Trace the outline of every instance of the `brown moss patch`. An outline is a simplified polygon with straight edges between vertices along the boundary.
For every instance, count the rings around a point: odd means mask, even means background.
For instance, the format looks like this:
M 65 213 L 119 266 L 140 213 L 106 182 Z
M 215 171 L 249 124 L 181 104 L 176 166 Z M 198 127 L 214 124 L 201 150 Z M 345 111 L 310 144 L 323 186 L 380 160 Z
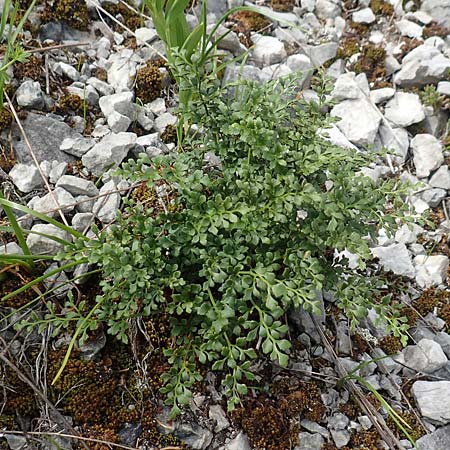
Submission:
M 136 84 L 135 89 L 136 97 L 140 99 L 144 103 L 148 103 L 160 97 L 162 93 L 163 85 L 162 86 L 163 75 L 160 70 L 160 66 L 150 61 L 145 66 L 138 70 L 136 78 Z
M 0 110 L 0 132 L 4 130 L 5 129 L 9 128 L 12 122 L 13 117 L 9 109 L 2 107 L 4 108 Z M 0 163 L 0 167 L 1 167 L 5 170 L 6 170 L 4 166 Z
M 426 430 L 422 426 L 417 418 L 413 413 L 408 412 L 400 413 L 402 412 L 397 412 L 400 417 L 408 424 L 410 428 L 405 427 L 405 428 L 412 439 L 415 441 L 417 440 L 426 434 Z M 389 416 L 386 421 L 389 428 L 401 439 L 406 439 L 408 438 L 405 433 L 398 428 L 391 416 Z
M 396 354 L 400 352 L 402 348 L 402 345 L 400 339 L 394 336 L 386 336 L 381 339 L 380 338 L 379 344 L 380 348 L 388 355 L 392 355 Z
M 410 38 L 406 37 L 402 37 L 403 42 L 400 48 L 400 53 L 396 56 L 397 60 L 401 63 L 403 59 L 410 51 L 419 46 L 423 44 L 423 40 Z
M 359 53 L 359 39 L 356 37 L 346 37 L 341 40 L 339 47 L 337 51 L 336 57 L 342 59 L 346 59 L 350 58 L 354 54 Z
M 450 29 L 439 24 L 435 21 L 432 21 L 423 28 L 423 37 L 426 39 L 430 37 L 435 36 L 444 38 L 448 35 L 450 35 Z
M 43 77 L 43 68 L 42 70 L 43 63 L 41 58 L 35 55 L 31 55 L 26 62 L 22 63 L 16 63 L 14 66 L 14 77 L 21 81 L 26 78 L 29 78 L 35 81 L 40 81 Z
M 56 0 L 52 1 L 47 1 L 43 12 L 41 18 L 44 22 L 55 21 L 63 21 L 73 28 L 81 30 L 87 30 L 89 22 L 89 18 L 87 6 L 85 0 Z
M 165 129 L 160 135 L 161 140 L 166 144 L 171 143 L 177 143 L 178 139 L 177 138 L 177 129 L 175 125 L 168 125 Z
M 350 19 L 348 22 L 349 31 L 350 33 L 358 36 L 361 37 L 367 36 L 370 30 L 370 28 L 369 24 L 365 24 L 356 22 L 351 21 Z
M 444 291 L 438 291 L 433 288 L 425 290 L 422 294 L 418 299 L 414 301 L 413 305 L 417 311 L 422 317 L 433 311 L 434 309 L 442 299 L 445 296 Z
M 295 1 L 293 0 L 272 0 L 271 2 L 271 6 L 274 11 L 283 12 L 291 12 L 293 9 L 295 5 Z
M 45 289 L 39 284 L 33 289 L 28 289 L 25 291 L 6 300 L 1 300 L 2 297 L 15 291 L 36 278 L 37 272 L 31 275 L 24 270 L 22 266 L 13 266 L 0 266 L 0 306 L 15 308 L 19 308 L 29 303 L 39 295 L 39 292 L 45 292 Z M 43 272 L 43 268 L 38 268 L 39 274 Z
M 230 16 L 230 20 L 233 24 L 232 29 L 238 36 L 242 44 L 250 48 L 253 44 L 251 37 L 251 33 L 254 32 L 263 33 L 269 31 L 272 23 L 264 16 L 255 12 L 249 11 L 240 11 Z
M 370 7 L 374 13 L 374 14 L 387 16 L 391 16 L 394 12 L 394 7 L 389 3 L 383 0 L 371 0 L 370 3 Z
M 380 437 L 376 429 L 369 431 L 365 431 L 353 433 L 350 440 L 350 444 L 349 448 L 352 448 L 368 450 L 380 450 Z
M 298 439 L 298 416 L 314 421 L 320 421 L 325 409 L 320 396 L 320 387 L 314 383 L 301 382 L 287 377 L 283 377 L 272 384 L 270 390 L 272 397 L 262 394 L 255 398 L 246 398 L 243 403 L 243 407 L 236 409 L 232 415 L 233 420 L 248 436 L 251 446 L 256 449 L 277 450 L 286 450 L 294 447 Z
M 361 50 L 361 54 L 356 62 L 352 65 L 352 69 L 357 73 L 365 73 L 369 82 L 373 82 L 380 78 L 386 77 L 386 71 L 385 62 L 386 52 L 383 47 L 368 43 L 363 46 Z
M 121 16 L 124 24 L 133 31 L 143 26 L 143 20 L 141 16 L 128 7 L 122 3 L 113 3 L 108 1 L 102 3 L 102 7 L 109 13 L 114 17 Z M 104 18 L 109 22 L 113 29 L 117 29 L 119 31 L 124 31 L 113 21 L 112 21 L 107 17 Z
M 75 94 L 68 93 L 62 96 L 59 100 L 55 106 L 55 112 L 66 114 L 75 113 L 79 113 L 83 111 L 83 103 L 84 103 L 82 98 Z
M 107 80 L 107 72 L 105 69 L 97 67 L 97 68 L 94 69 L 92 75 L 96 78 L 102 81 L 106 82 Z

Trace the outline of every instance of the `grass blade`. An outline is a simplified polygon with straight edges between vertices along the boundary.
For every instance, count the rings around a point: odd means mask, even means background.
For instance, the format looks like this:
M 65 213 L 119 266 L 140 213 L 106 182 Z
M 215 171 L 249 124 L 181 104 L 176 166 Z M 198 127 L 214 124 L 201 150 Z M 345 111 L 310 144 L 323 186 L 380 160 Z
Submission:
M 0 198 L 0 205 L 4 207 L 5 206 L 24 212 L 33 216 L 41 220 L 51 224 L 67 232 L 73 236 L 77 238 L 81 238 L 87 240 L 88 238 L 81 233 L 77 231 L 72 228 L 61 223 L 45 214 L 35 211 L 27 207 L 11 201 L 4 199 Z

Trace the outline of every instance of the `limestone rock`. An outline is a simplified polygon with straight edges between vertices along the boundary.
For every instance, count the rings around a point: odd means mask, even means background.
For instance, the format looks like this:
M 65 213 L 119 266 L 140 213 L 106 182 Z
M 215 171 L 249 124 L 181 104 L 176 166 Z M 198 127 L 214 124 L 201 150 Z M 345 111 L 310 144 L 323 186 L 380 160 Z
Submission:
M 416 381 L 412 387 L 412 392 L 415 398 L 418 407 L 423 417 L 431 420 L 437 423 L 446 424 L 450 422 L 450 381 Z
M 401 92 L 397 92 L 391 100 L 386 104 L 385 113 L 385 118 L 397 126 L 402 127 L 406 127 L 419 122 L 425 119 L 425 113 L 418 95 L 410 93 Z
M 436 170 L 443 164 L 444 160 L 442 149 L 442 145 L 439 140 L 432 135 L 428 134 L 417 134 L 411 141 L 411 148 L 413 152 L 414 162 L 417 177 L 421 178 L 428 177 L 432 171 Z
M 359 98 L 358 99 L 346 100 L 333 107 L 331 111 L 332 116 L 340 117 L 342 119 L 336 125 L 351 142 L 357 145 L 366 146 L 373 144 L 381 121 L 381 117 L 374 109 L 373 105 L 367 99 Z

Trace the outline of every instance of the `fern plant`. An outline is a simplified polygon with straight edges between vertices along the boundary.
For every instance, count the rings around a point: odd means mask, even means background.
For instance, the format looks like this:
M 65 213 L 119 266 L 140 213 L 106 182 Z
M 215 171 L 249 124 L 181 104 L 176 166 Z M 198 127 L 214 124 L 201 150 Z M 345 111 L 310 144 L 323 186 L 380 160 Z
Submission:
M 395 335 L 402 336 L 406 329 L 404 320 L 387 296 L 375 301 L 378 280 L 369 278 L 364 270 L 371 257 L 369 247 L 380 226 L 393 233 L 405 208 L 401 195 L 407 190 L 395 180 L 381 181 L 378 185 L 359 171 L 370 159 L 369 155 L 338 147 L 317 134 L 328 125 L 331 119 L 321 112 L 329 87 L 321 80 L 315 85 L 320 102 L 306 102 L 298 95 L 299 75 L 263 84 L 243 81 L 221 88 L 213 78 L 201 84 L 191 83 L 192 90 L 199 86 L 188 121 L 199 125 L 199 131 L 186 140 L 184 151 L 152 159 L 145 155 L 124 165 L 120 175 L 141 184 L 160 196 L 152 208 L 143 202 L 126 199 L 124 213 L 118 215 L 116 224 L 92 240 L 75 242 L 79 257 L 102 270 L 101 293 L 86 322 L 77 319 L 80 326 L 93 328 L 96 321 L 105 323 L 109 333 L 127 343 L 129 322 L 136 317 L 169 314 L 174 345 L 164 351 L 172 368 L 163 377 L 165 395 L 174 415 L 190 400 L 193 385 L 201 379 L 200 366 L 206 364 L 222 374 L 222 382 L 229 409 L 233 409 L 254 378 L 252 367 L 257 358 L 266 357 L 282 366 L 287 366 L 291 344 L 286 337 L 288 327 L 285 318 L 291 308 L 301 308 L 318 314 L 317 293 L 322 290 L 335 291 L 338 304 L 354 326 L 374 307 Z M 337 264 L 333 257 L 333 250 L 347 249 L 361 257 L 359 271 L 349 270 L 344 260 Z M 65 260 L 75 257 L 72 253 L 59 255 Z M 184 83 L 192 81 L 187 67 Z M 387 203 L 398 213 L 386 212 Z

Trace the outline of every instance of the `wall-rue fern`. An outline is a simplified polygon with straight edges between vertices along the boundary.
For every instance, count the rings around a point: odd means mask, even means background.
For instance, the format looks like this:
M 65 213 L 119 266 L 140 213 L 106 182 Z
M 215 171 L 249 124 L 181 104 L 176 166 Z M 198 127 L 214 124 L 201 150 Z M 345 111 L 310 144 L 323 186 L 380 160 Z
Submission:
M 165 206 L 151 208 L 136 200 L 128 201 L 116 224 L 88 244 L 80 242 L 78 252 L 102 270 L 102 294 L 86 325 L 92 328 L 94 320 L 105 322 L 109 332 L 126 343 L 129 321 L 138 316 L 169 314 L 175 344 L 165 350 L 172 368 L 164 376 L 164 392 L 175 416 L 188 401 L 194 384 L 201 379 L 199 368 L 205 363 L 223 374 L 222 382 L 230 410 L 237 404 L 254 377 L 252 366 L 256 359 L 265 355 L 282 366 L 287 366 L 291 343 L 286 338 L 285 316 L 290 308 L 303 308 L 315 314 L 317 290 L 335 291 L 339 306 L 355 326 L 373 307 L 385 319 L 393 334 L 400 337 L 407 327 L 387 296 L 376 302 L 376 280 L 369 279 L 363 269 L 370 257 L 369 243 L 382 225 L 388 232 L 396 230 L 396 215 L 386 212 L 386 205 L 401 215 L 404 207 L 401 195 L 404 188 L 393 179 L 376 184 L 359 170 L 368 164 L 369 155 L 338 147 L 318 135 L 316 130 L 326 128 L 330 119 L 320 111 L 329 87 L 320 78 L 315 85 L 320 101 L 307 103 L 298 94 L 298 78 L 280 79 L 263 85 L 240 81 L 237 86 L 222 89 L 212 80 L 199 85 L 186 69 L 184 80 L 197 90 L 187 119 L 201 128 L 184 141 L 184 151 L 153 159 L 143 154 L 139 161 L 128 161 L 121 173 L 132 181 L 147 183 L 151 192 L 166 192 L 160 197 Z M 349 270 L 344 261 L 337 265 L 333 258 L 333 251 L 346 249 L 360 256 L 359 271 Z M 211 165 L 205 161 L 207 152 L 213 152 L 221 164 Z

